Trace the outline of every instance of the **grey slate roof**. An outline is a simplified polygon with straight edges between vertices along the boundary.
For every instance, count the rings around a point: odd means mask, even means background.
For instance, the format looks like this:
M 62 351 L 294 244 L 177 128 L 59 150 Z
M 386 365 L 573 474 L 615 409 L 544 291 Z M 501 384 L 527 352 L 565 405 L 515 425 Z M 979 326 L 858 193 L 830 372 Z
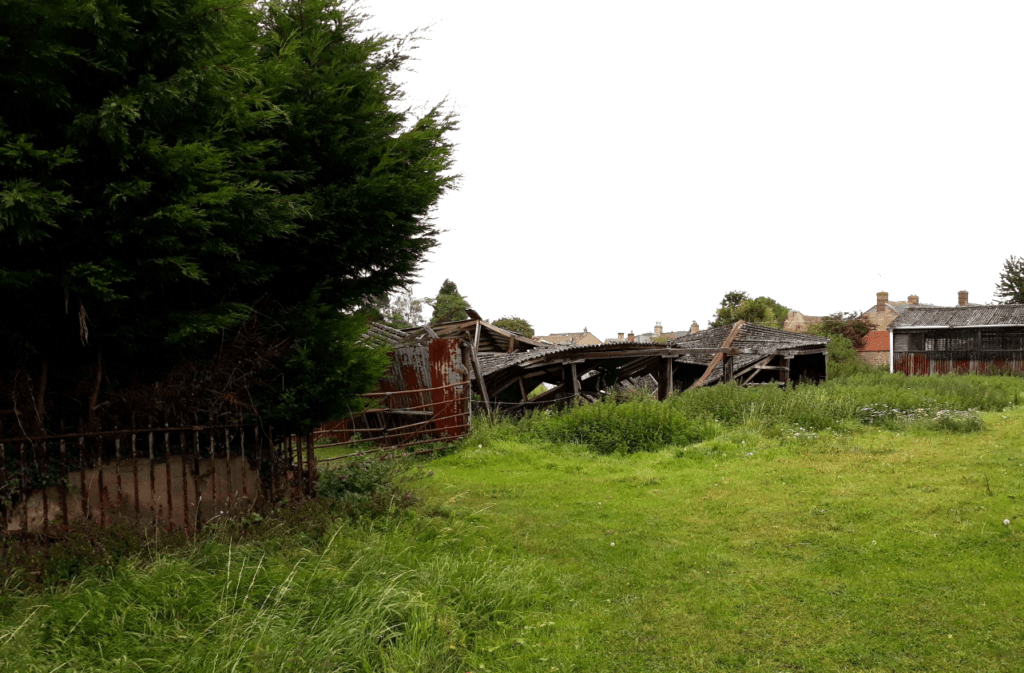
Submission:
M 732 345 L 737 348 L 762 350 L 766 353 L 795 348 L 803 348 L 828 345 L 828 338 L 805 333 L 786 331 L 745 322 Z M 732 329 L 732 324 L 700 331 L 694 334 L 688 334 L 670 341 L 668 345 L 689 346 L 718 348 Z M 699 356 L 706 357 L 710 360 L 710 356 Z
M 828 338 L 799 332 L 791 332 L 745 322 L 732 345 L 737 348 L 757 350 L 760 354 L 741 354 L 736 356 L 733 362 L 733 370 L 738 372 L 766 356 L 782 350 L 822 347 L 827 346 Z M 671 340 L 667 345 L 718 348 L 732 329 L 732 324 L 723 326 L 712 328 Z M 677 358 L 675 362 L 704 366 L 709 365 L 714 355 L 710 354 L 688 354 Z M 722 377 L 723 365 L 719 362 L 705 384 L 715 383 Z
M 942 308 L 938 307 L 915 307 L 907 309 L 889 326 L 889 330 L 898 329 L 928 327 L 962 327 L 1000 325 L 1012 326 L 1017 325 L 1024 326 L 1024 305 L 1012 304 L 1006 305 L 971 306 Z

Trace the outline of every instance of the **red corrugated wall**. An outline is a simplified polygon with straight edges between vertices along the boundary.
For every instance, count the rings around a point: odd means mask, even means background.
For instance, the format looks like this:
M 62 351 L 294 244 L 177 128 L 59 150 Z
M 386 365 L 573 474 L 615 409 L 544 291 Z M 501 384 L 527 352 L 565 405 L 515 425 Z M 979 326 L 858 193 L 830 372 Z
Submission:
M 937 375 L 953 373 L 965 374 L 970 373 L 986 374 L 995 371 L 1024 371 L 1024 359 L 939 359 L 926 353 L 912 352 L 894 354 L 893 365 L 893 371 L 910 375 Z

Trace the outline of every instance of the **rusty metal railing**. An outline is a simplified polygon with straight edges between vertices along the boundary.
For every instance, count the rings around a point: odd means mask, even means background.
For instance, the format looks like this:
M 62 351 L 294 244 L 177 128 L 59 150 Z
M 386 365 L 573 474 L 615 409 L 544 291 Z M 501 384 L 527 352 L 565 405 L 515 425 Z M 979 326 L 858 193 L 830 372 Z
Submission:
M 315 448 L 319 450 L 341 447 L 368 447 L 338 456 L 318 458 L 318 463 L 328 463 L 381 452 L 407 453 L 405 449 L 428 444 L 445 444 L 466 437 L 471 429 L 471 390 L 468 380 L 435 387 L 401 391 L 371 393 L 364 396 L 370 400 L 379 401 L 387 406 L 368 409 L 348 417 L 322 425 L 313 432 L 314 441 L 319 440 Z M 415 454 L 429 453 L 438 450 L 440 446 L 411 452 Z M 414 403 L 404 406 L 400 403 L 403 398 Z M 431 395 L 429 403 L 422 401 L 427 393 Z M 323 441 L 329 437 L 336 441 Z
M 0 535 L 65 534 L 76 522 L 85 521 L 104 527 L 120 521 L 134 521 L 170 529 L 196 530 L 207 522 L 251 509 L 256 503 L 315 493 L 316 460 L 312 437 L 275 436 L 272 427 L 264 433 L 259 427 L 236 424 L 133 429 L 0 439 Z

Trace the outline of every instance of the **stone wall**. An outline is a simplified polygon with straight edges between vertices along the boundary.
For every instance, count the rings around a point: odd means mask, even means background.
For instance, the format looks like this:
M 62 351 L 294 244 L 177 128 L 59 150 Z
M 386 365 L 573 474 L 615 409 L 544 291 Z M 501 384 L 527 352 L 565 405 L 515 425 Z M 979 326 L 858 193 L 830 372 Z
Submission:
M 865 363 L 872 365 L 889 366 L 889 359 L 890 353 L 887 351 L 861 351 L 858 354 Z

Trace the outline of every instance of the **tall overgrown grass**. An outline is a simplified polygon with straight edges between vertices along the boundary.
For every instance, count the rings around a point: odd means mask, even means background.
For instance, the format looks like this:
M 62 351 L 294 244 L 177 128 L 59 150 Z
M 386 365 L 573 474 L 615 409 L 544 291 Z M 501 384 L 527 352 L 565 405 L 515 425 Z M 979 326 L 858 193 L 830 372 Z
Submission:
M 0 672 L 52 671 L 59 663 L 72 670 L 219 671 L 465 671 L 476 648 L 516 633 L 524 614 L 544 598 L 537 584 L 539 573 L 528 563 L 497 563 L 486 553 L 448 544 L 458 532 L 408 521 L 356 525 L 342 518 L 322 537 L 284 535 L 274 543 L 232 545 L 215 539 L 185 552 L 161 556 L 146 566 L 123 561 L 108 578 L 92 577 L 47 594 L 10 603 L 6 614 L 0 614 Z
M 1024 378 L 1004 376 L 956 375 L 936 377 L 908 377 L 870 369 L 819 385 L 802 385 L 785 390 L 772 386 L 739 387 L 735 385 L 718 385 L 677 394 L 664 403 L 648 400 L 636 400 L 617 404 L 611 401 L 573 407 L 563 412 L 538 411 L 500 426 L 482 429 L 483 433 L 517 434 L 553 442 L 585 445 L 598 453 L 628 453 L 658 449 L 670 445 L 685 446 L 712 439 L 731 429 L 743 426 L 762 430 L 797 427 L 808 431 L 851 430 L 861 425 L 882 425 L 891 429 L 932 429 L 959 432 L 977 431 L 983 426 L 977 412 L 999 410 L 1018 404 L 1024 394 Z

